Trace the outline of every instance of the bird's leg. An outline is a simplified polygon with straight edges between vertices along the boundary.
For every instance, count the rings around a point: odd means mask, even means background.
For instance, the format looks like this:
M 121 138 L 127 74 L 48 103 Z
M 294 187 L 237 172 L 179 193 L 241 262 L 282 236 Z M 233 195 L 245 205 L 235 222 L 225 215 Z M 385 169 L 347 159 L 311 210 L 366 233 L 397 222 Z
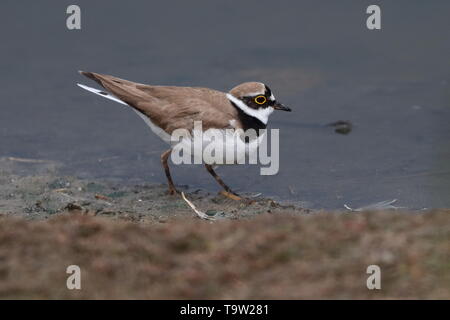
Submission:
M 207 164 L 205 164 L 206 169 L 224 189 L 224 193 L 223 191 L 222 194 L 231 199 L 236 200 L 240 200 L 243 199 L 239 196 L 228 187 L 223 181 L 216 173 L 211 165 Z
M 165 172 L 168 182 L 169 190 L 169 194 L 171 194 L 171 195 L 179 193 L 174 184 L 172 180 L 168 164 L 168 159 L 170 155 L 172 150 L 170 149 L 161 154 L 161 162 Z

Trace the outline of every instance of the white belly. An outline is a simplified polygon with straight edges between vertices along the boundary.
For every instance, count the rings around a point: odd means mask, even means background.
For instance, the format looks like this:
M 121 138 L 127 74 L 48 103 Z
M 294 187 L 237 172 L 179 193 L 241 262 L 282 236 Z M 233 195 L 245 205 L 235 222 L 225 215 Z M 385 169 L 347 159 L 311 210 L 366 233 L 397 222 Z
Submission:
M 265 133 L 260 134 L 257 138 L 251 139 L 247 144 L 241 135 L 242 131 L 231 129 L 209 129 L 205 131 L 198 130 L 194 130 L 192 134 L 185 132 L 183 138 L 176 137 L 172 137 L 162 129 L 154 124 L 148 117 L 135 110 L 137 114 L 141 117 L 154 133 L 158 135 L 162 140 L 172 146 L 172 161 L 176 164 L 200 164 L 204 163 L 212 165 L 235 164 L 256 163 L 257 159 L 258 146 L 259 146 L 264 137 Z
M 264 136 L 263 134 L 247 143 L 242 138 L 239 131 L 232 129 L 222 130 L 224 129 L 210 129 L 204 132 L 198 132 L 194 131 L 193 135 L 184 137 L 173 144 L 172 159 L 175 163 L 193 163 L 197 164 L 204 163 L 212 165 L 235 164 L 256 163 L 257 157 L 258 147 Z M 254 161 L 249 161 L 254 158 Z

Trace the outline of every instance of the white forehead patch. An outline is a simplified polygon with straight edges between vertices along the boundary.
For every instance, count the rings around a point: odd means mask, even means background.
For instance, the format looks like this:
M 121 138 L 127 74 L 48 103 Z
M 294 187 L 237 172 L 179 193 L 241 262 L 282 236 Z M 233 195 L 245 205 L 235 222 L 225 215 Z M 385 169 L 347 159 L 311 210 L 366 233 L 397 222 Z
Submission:
M 254 109 L 249 107 L 241 100 L 228 93 L 226 96 L 232 102 L 240 109 L 245 113 L 250 116 L 256 118 L 262 122 L 262 123 L 267 124 L 269 115 L 275 110 L 271 107 L 256 109 Z
M 272 101 L 275 101 L 276 100 L 273 94 L 270 94 L 272 95 L 268 98 Z

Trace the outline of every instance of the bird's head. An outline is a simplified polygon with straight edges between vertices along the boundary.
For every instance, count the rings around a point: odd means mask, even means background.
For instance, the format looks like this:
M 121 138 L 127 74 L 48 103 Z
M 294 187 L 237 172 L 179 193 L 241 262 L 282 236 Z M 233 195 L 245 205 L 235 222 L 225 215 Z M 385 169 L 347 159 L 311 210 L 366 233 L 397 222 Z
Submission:
M 291 111 L 291 109 L 278 102 L 268 86 L 259 82 L 247 82 L 234 87 L 227 95 L 228 99 L 239 109 L 248 115 L 258 119 L 265 124 L 267 124 L 269 115 L 275 110 L 287 111 Z

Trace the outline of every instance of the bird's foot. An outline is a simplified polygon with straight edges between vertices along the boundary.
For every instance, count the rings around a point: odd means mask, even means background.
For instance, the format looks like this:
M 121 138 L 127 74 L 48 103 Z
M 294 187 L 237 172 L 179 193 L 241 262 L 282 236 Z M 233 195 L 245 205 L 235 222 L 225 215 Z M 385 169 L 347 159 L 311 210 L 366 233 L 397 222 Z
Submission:
M 218 192 L 222 195 L 230 199 L 237 201 L 243 200 L 243 198 L 238 195 L 230 190 L 229 191 L 225 190 L 221 190 L 223 191 Z

